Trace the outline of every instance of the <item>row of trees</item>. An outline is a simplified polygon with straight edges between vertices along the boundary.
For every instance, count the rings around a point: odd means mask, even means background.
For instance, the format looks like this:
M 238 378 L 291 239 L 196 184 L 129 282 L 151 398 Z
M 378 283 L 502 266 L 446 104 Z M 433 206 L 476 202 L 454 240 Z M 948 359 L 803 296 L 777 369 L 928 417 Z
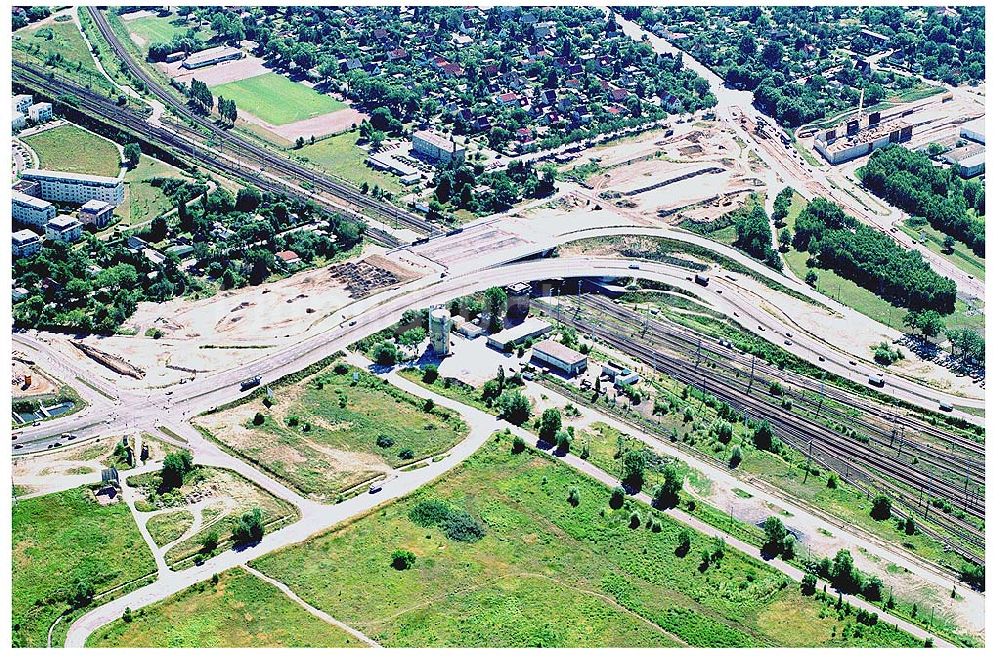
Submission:
M 234 100 L 228 100 L 219 95 L 217 102 L 217 109 L 220 116 L 224 121 L 231 125 L 235 123 L 238 114 L 236 104 Z
M 911 151 L 900 145 L 892 145 L 875 150 L 867 164 L 858 170 L 863 185 L 877 195 L 912 215 L 924 218 L 933 228 L 966 243 L 980 258 L 985 256 L 985 192 L 981 179 L 963 180 L 956 170 L 945 170 L 930 160 L 925 154 Z
M 933 310 L 945 315 L 955 310 L 956 288 L 954 281 L 938 276 L 917 251 L 904 251 L 886 234 L 861 224 L 834 203 L 822 198 L 812 199 L 797 218 L 793 244 L 798 249 L 808 251 L 815 262 L 899 305 L 914 310 Z
M 210 112 L 214 105 L 214 98 L 208 86 L 203 82 L 193 78 L 188 89 L 188 96 L 192 105 L 202 113 L 206 114 Z

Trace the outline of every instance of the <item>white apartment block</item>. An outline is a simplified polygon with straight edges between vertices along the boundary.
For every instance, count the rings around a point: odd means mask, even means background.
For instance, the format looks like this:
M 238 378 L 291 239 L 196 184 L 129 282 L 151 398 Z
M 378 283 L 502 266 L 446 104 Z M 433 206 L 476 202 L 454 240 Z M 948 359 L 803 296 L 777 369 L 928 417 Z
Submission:
M 13 190 L 11 204 L 12 219 L 42 231 L 47 223 L 56 216 L 57 212 L 55 207 L 51 203 L 26 194 L 17 190 Z
M 51 119 L 53 115 L 52 106 L 50 103 L 42 102 L 28 106 L 27 114 L 30 120 L 36 123 L 42 123 Z
M 78 212 L 79 219 L 82 224 L 102 229 L 108 226 L 112 222 L 115 205 L 110 203 L 98 200 L 90 200 L 82 205 Z
M 49 222 L 45 228 L 45 234 L 47 239 L 52 240 L 58 240 L 66 242 L 73 242 L 79 239 L 82 235 L 82 225 L 76 218 L 63 214 L 56 217 Z
M 32 95 L 21 94 L 13 96 L 12 101 L 12 112 L 25 114 L 30 106 L 34 103 Z
M 19 257 L 30 256 L 40 251 L 42 244 L 40 236 L 32 230 L 24 229 L 12 233 L 12 256 Z
M 26 118 L 24 113 L 15 111 L 12 115 L 12 131 L 17 131 L 24 128 L 26 124 Z
M 50 201 L 80 203 L 97 200 L 118 205 L 124 201 L 124 184 L 121 178 L 36 169 L 26 169 L 20 175 L 25 179 L 39 183 L 41 189 L 40 197 Z

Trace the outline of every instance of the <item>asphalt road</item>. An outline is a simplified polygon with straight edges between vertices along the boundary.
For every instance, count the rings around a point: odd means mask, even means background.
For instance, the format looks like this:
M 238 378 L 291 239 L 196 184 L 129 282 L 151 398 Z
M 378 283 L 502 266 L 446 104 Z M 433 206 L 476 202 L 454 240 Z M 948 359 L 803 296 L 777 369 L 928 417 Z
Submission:
M 782 320 L 761 307 L 755 295 L 759 288 L 749 289 L 716 273 L 707 289 L 694 287 L 694 272 L 666 264 L 595 257 L 545 258 L 442 279 L 402 287 L 394 296 L 378 295 L 343 308 L 344 320 L 332 328 L 241 367 L 228 369 L 164 391 L 124 391 L 96 378 L 84 362 L 46 349 L 46 345 L 25 334 L 14 334 L 14 345 L 29 347 L 44 360 L 62 371 L 63 379 L 81 387 L 78 377 L 84 377 L 109 395 L 118 396 L 114 405 L 92 393 L 93 404 L 78 414 L 19 430 L 15 456 L 46 450 L 51 444 L 66 443 L 63 434 L 72 433 L 79 439 L 118 433 L 125 429 L 149 429 L 161 423 L 180 423 L 190 416 L 225 404 L 243 396 L 239 383 L 248 377 L 261 375 L 265 384 L 304 368 L 395 322 L 404 310 L 443 302 L 482 289 L 482 285 L 586 276 L 636 276 L 695 291 L 722 312 L 736 317 L 749 328 L 758 327 L 757 333 L 778 345 L 789 339 L 788 350 L 814 363 L 822 356 L 829 371 L 864 384 L 869 373 L 881 371 L 867 361 L 849 355 L 794 324 L 792 319 Z M 985 404 L 979 399 L 951 395 L 886 371 L 884 392 L 928 409 L 937 409 L 939 401 L 948 401 L 957 406 L 982 408 Z M 972 423 L 983 423 L 982 417 L 962 415 Z M 788 280 L 776 272 L 773 279 Z

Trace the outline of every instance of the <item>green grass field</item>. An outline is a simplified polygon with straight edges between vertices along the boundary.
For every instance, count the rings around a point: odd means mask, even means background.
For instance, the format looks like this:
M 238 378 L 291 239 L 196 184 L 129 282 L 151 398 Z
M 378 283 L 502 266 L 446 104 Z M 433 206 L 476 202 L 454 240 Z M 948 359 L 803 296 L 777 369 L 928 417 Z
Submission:
M 152 185 L 149 181 L 155 177 L 188 179 L 175 167 L 143 155 L 136 167 L 127 171 L 125 176 L 126 192 L 125 201 L 117 207 L 116 212 L 124 224 L 136 224 L 148 221 L 173 208 L 173 204 L 160 188 Z
M 189 511 L 183 509 L 156 515 L 150 518 L 146 524 L 147 530 L 156 544 L 161 547 L 179 538 L 194 522 L 194 515 Z
M 456 413 L 438 406 L 427 412 L 423 401 L 390 385 L 370 373 L 345 364 L 338 364 L 344 373 L 329 369 L 294 385 L 274 388 L 274 404 L 268 409 L 260 400 L 244 403 L 218 413 L 199 418 L 198 423 L 233 451 L 309 496 L 328 501 L 333 500 L 341 491 L 384 474 L 385 466 L 397 467 L 444 452 L 459 442 L 468 431 L 468 427 Z M 388 446 L 379 446 L 376 441 L 381 434 L 392 439 Z M 253 422 L 259 412 L 261 423 Z
M 72 610 L 68 598 L 81 580 L 93 585 L 94 592 L 98 594 L 155 572 L 155 562 L 125 504 L 98 505 L 86 487 L 16 502 L 12 512 L 12 553 L 13 571 L 12 620 L 14 645 L 45 648 L 48 628 L 65 611 Z
M 135 37 L 142 41 L 142 45 L 146 47 L 155 42 L 170 43 L 174 38 L 185 35 L 189 29 L 189 25 L 182 17 L 172 14 L 168 16 L 146 16 L 125 22 L 128 31 Z M 199 29 L 195 34 L 203 40 L 211 39 L 213 32 Z
M 275 125 L 282 125 L 312 118 L 346 108 L 346 105 L 328 96 L 316 92 L 306 85 L 294 82 L 277 73 L 270 72 L 242 80 L 211 87 L 212 94 L 235 100 L 238 110 L 243 110 L 268 123 Z
M 231 569 L 220 575 L 217 583 L 205 582 L 194 585 L 164 600 L 136 612 L 130 623 L 119 619 L 95 632 L 87 640 L 87 647 L 180 647 L 193 648 L 216 647 L 362 647 L 357 639 L 338 628 L 310 614 L 272 585 L 240 569 Z
M 285 526 L 299 515 L 294 506 L 280 499 L 233 471 L 214 467 L 196 466 L 185 478 L 180 488 L 164 493 L 159 492 L 161 478 L 159 472 L 149 472 L 129 478 L 127 482 L 131 486 L 140 488 L 145 498 L 135 501 L 139 511 L 151 511 L 155 509 L 185 507 L 184 497 L 196 492 L 210 492 L 218 501 L 196 509 L 202 512 L 202 524 L 199 530 L 173 546 L 166 552 L 165 561 L 175 570 L 193 565 L 198 555 L 208 558 L 232 546 L 232 531 L 242 514 L 255 508 L 262 510 L 266 533 Z M 161 546 L 182 536 L 195 518 L 188 510 L 151 517 L 148 529 L 155 542 Z M 203 538 L 211 532 L 217 536 L 218 545 L 210 552 L 203 550 Z
M 319 141 L 314 144 L 307 144 L 300 149 L 293 151 L 293 155 L 304 158 L 311 164 L 323 170 L 356 184 L 368 183 L 371 187 L 377 185 L 383 189 L 393 193 L 401 192 L 401 185 L 396 177 L 384 172 L 374 170 L 365 163 L 367 152 L 357 145 L 359 131 L 351 131 Z
M 764 563 L 725 548 L 722 558 L 703 569 L 699 554 L 711 540 L 693 532 L 690 553 L 675 554 L 680 525 L 665 515 L 656 515 L 660 531 L 644 527 L 653 510 L 629 501 L 618 511 L 608 508 L 609 488 L 532 449 L 513 455 L 509 437 L 498 436 L 450 474 L 406 499 L 377 510 L 347 526 L 257 560 L 253 565 L 288 584 L 301 597 L 387 646 L 646 646 L 686 644 L 696 646 L 834 645 L 917 645 L 914 639 L 887 626 L 862 627 L 818 599 L 801 596 L 795 583 Z M 420 500 L 440 499 L 475 516 L 485 526 L 486 536 L 477 542 L 451 541 L 436 528 L 419 527 L 408 514 Z M 417 555 L 412 568 L 401 571 L 390 566 L 390 554 L 399 547 Z M 576 488 L 581 502 L 575 507 L 566 500 L 571 488 Z M 640 527 L 630 528 L 630 513 L 640 514 Z
M 117 147 L 111 142 L 103 138 L 72 124 L 65 124 L 22 138 L 36 153 L 40 162 L 40 168 L 61 171 L 69 171 L 104 176 L 117 176 L 120 170 L 121 160 Z
M 73 20 L 66 21 L 53 21 L 41 26 L 28 26 L 14 33 L 14 40 L 12 46 L 12 55 L 16 59 L 37 64 L 47 62 L 58 65 L 62 72 L 77 81 L 109 89 L 112 85 L 97 69 L 92 56 L 82 35 Z M 53 59 L 57 56 L 62 58 L 61 62 L 56 63 Z

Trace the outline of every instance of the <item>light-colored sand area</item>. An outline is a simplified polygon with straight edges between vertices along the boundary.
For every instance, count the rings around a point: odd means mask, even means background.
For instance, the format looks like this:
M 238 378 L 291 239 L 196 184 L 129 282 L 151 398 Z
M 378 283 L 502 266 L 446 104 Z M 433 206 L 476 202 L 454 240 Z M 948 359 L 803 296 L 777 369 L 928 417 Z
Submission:
M 26 363 L 15 356 L 12 361 L 11 390 L 11 396 L 13 400 L 34 398 L 40 396 L 53 394 L 57 391 L 58 387 L 51 379 L 41 372 L 36 365 Z M 30 385 L 26 385 L 27 377 L 30 377 Z
M 308 141 L 311 137 L 320 138 L 343 132 L 367 119 L 367 115 L 353 108 L 345 108 L 312 118 L 282 125 L 274 125 L 241 110 L 239 114 L 242 121 L 253 125 L 257 125 L 291 143 L 300 137 Z
M 100 471 L 108 466 L 110 457 L 120 436 L 88 440 L 30 456 L 12 458 L 12 476 L 13 484 L 22 488 L 24 494 L 56 492 L 85 483 L 100 482 Z
M 244 58 L 217 64 L 193 70 L 189 70 L 182 67 L 182 61 L 171 63 L 156 63 L 157 67 L 170 77 L 178 81 L 189 85 L 192 79 L 196 79 L 210 86 L 214 86 L 238 81 L 271 72 L 264 64 L 264 60 L 256 56 L 246 55 Z
M 356 300 L 350 290 L 359 288 L 359 282 L 375 268 L 388 271 L 398 284 L 414 279 L 419 274 L 367 248 L 363 258 L 302 272 L 281 280 L 221 293 L 202 300 L 175 299 L 165 303 L 141 303 L 136 312 L 124 325 L 137 331 L 137 335 L 90 336 L 85 343 L 120 356 L 147 372 L 142 380 L 123 377 L 83 356 L 64 336 L 44 335 L 62 352 L 77 358 L 98 375 L 128 387 L 164 386 L 194 376 L 246 364 L 340 322 L 334 312 Z M 335 275 L 336 266 L 360 265 L 365 271 L 349 273 L 347 278 Z M 150 329 L 157 329 L 163 333 L 159 340 L 144 334 Z

